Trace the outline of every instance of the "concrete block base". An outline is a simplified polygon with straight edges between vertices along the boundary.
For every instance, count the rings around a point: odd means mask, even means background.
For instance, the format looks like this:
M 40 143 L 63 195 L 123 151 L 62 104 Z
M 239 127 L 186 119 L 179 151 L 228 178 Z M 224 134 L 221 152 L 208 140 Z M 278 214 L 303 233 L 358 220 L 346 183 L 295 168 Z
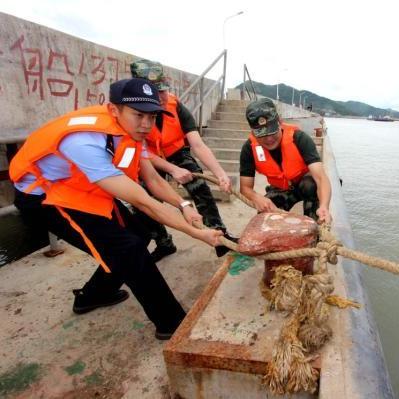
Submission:
M 271 360 L 273 348 L 277 340 L 284 318 L 282 314 L 267 311 L 267 303 L 260 292 L 259 285 L 263 271 L 263 262 L 257 261 L 238 274 L 232 271 L 230 265 L 238 259 L 230 256 L 218 270 L 181 325 L 164 349 L 164 357 L 169 378 L 172 398 L 199 399 L 227 399 L 238 398 L 254 399 L 274 398 L 261 383 L 261 378 L 265 373 L 268 362 Z M 306 393 L 289 397 L 302 398 L 312 398 L 316 396 Z
M 286 396 L 276 396 L 269 394 L 261 383 L 261 376 L 259 375 L 229 371 L 200 368 L 196 369 L 170 365 L 168 368 L 168 373 L 171 389 L 171 397 L 174 399 L 182 398 L 187 399 L 191 398 L 236 399 L 250 398 L 253 399 L 281 399 Z M 307 399 L 309 396 L 305 394 L 295 395 L 295 398 Z

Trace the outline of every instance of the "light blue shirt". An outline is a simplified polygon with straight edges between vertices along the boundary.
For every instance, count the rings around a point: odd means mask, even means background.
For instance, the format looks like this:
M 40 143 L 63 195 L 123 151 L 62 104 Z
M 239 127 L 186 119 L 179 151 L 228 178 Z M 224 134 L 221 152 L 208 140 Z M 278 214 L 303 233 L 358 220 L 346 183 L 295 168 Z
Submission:
M 112 161 L 112 156 L 106 150 L 106 136 L 108 135 L 94 132 L 78 132 L 70 134 L 63 139 L 59 146 L 59 151 L 66 159 L 55 154 L 49 155 L 37 161 L 36 164 L 39 168 L 44 178 L 53 182 L 58 180 L 67 178 L 71 176 L 70 165 L 66 160 L 67 159 L 74 163 L 86 176 L 90 182 L 94 183 L 105 178 L 124 174 L 120 169 L 116 168 Z M 19 191 L 24 191 L 29 185 L 36 181 L 36 177 L 31 174 L 26 174 L 21 180 L 14 184 Z M 145 143 L 144 142 L 141 158 L 149 158 Z M 45 193 L 39 186 L 30 192 L 37 195 Z M 114 137 L 114 144 L 116 149 L 122 137 Z

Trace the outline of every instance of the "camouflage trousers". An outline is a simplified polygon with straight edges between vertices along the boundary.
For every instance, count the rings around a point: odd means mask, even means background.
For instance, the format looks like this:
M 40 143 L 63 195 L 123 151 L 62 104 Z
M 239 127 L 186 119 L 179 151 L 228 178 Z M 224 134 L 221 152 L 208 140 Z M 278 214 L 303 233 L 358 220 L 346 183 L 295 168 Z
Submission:
M 317 221 L 318 217 L 316 213 L 319 206 L 319 201 L 317 195 L 317 186 L 312 176 L 307 174 L 298 183 L 288 190 L 282 190 L 273 186 L 266 186 L 266 197 L 270 199 L 278 208 L 288 211 L 298 202 L 303 201 L 303 209 L 304 215 L 308 216 Z
M 189 194 L 196 206 L 198 213 L 202 215 L 204 224 L 208 227 L 225 231 L 227 230 L 222 220 L 210 189 L 205 180 L 196 178 L 192 181 L 183 185 Z M 193 172 L 202 173 L 202 170 L 191 154 L 189 148 L 185 147 L 168 158 L 167 161 L 175 165 Z M 172 243 L 171 235 L 168 234 L 164 225 L 158 223 L 157 227 L 152 231 L 152 236 L 158 246 L 166 246 Z M 164 176 L 163 172 L 159 173 Z

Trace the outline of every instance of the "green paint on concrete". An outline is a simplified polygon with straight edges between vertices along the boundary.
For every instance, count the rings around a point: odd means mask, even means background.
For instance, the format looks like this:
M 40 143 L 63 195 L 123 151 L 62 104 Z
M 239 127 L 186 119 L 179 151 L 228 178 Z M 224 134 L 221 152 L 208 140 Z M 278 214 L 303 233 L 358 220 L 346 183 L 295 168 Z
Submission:
M 74 375 L 79 374 L 83 372 L 86 366 L 86 364 L 80 360 L 79 360 L 70 366 L 64 368 L 66 372 L 70 375 Z
M 70 320 L 72 321 L 69 321 L 63 324 L 62 326 L 64 329 L 68 329 L 68 328 L 72 327 L 75 322 L 75 320 Z
M 144 327 L 144 324 L 140 322 L 134 321 L 132 325 L 132 327 L 135 331 L 136 330 L 140 329 Z
M 229 270 L 229 274 L 234 276 L 237 275 L 251 267 L 255 265 L 255 259 L 251 257 L 243 255 L 237 253 L 233 253 L 232 256 L 234 257 L 234 261 L 230 264 Z
M 0 397 L 9 393 L 21 391 L 29 387 L 33 383 L 39 380 L 40 376 L 41 366 L 37 363 L 30 363 L 26 364 L 19 364 L 12 370 L 7 372 L 0 375 Z
M 88 385 L 100 385 L 104 381 L 104 377 L 97 371 L 96 371 L 91 374 L 85 377 L 84 376 L 84 380 L 87 384 Z

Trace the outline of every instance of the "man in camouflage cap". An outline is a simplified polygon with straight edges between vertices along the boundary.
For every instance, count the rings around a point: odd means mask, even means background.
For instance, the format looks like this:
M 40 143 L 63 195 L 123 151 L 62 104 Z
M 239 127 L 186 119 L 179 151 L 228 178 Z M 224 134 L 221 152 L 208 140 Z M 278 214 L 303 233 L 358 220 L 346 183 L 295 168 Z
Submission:
M 190 148 L 197 158 L 218 178 L 220 188 L 227 193 L 231 190 L 231 183 L 226 173 L 219 164 L 211 150 L 206 146 L 198 133 L 195 120 L 190 111 L 173 95 L 168 91 L 169 87 L 165 78 L 162 65 L 158 62 L 142 59 L 131 63 L 131 72 L 133 77 L 146 78 L 158 88 L 161 105 L 175 117 L 157 117 L 156 124 L 146 139 L 149 150 L 154 156 L 150 159 L 157 170 L 171 175 L 175 180 L 183 185 L 193 200 L 199 213 L 202 215 L 204 224 L 212 228 L 222 230 L 226 238 L 237 241 L 226 232 L 226 228 L 222 220 L 210 189 L 203 179 L 193 179 L 192 172 L 202 173 L 202 170 L 190 152 Z M 164 225 L 160 225 L 152 233 L 157 246 L 151 254 L 155 262 L 177 251 L 172 239 L 172 235 L 168 234 Z M 217 256 L 222 256 L 229 250 L 224 246 L 216 248 Z M 184 206 L 190 206 L 191 202 L 187 201 Z
M 313 140 L 296 126 L 287 124 L 281 121 L 273 101 L 267 98 L 263 98 L 249 104 L 246 110 L 246 117 L 251 129 L 250 137 L 243 145 L 240 156 L 240 190 L 242 194 L 254 203 L 258 211 L 274 211 L 280 208 L 289 211 L 296 202 L 303 201 L 304 214 L 322 222 L 331 222 L 329 207 L 331 195 L 331 187 Z M 266 197 L 254 190 L 255 171 L 265 176 L 270 185 L 266 187 Z
M 163 66 L 158 62 L 142 59 L 132 63 L 130 66 L 132 75 L 134 77 L 141 77 L 150 80 L 156 87 L 160 91 L 164 91 L 170 89 L 166 81 L 163 71 Z

